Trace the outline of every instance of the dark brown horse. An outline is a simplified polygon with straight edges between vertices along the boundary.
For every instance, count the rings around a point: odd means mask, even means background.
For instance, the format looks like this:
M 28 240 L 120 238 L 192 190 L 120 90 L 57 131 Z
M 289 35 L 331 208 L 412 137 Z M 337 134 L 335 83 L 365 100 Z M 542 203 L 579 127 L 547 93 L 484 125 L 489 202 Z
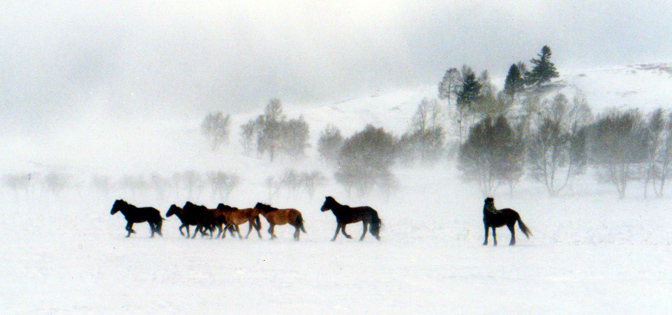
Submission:
M 527 238 L 532 234 L 521 219 L 519 214 L 514 210 L 508 208 L 499 210 L 496 209 L 494 203 L 494 198 L 489 197 L 484 200 L 483 216 L 484 214 L 483 220 L 485 228 L 485 240 L 483 245 L 488 245 L 488 236 L 489 228 L 492 228 L 494 245 L 495 247 L 497 245 L 496 234 L 496 228 L 506 225 L 511 233 L 510 245 L 515 245 L 515 223 L 518 222 L 520 228 Z
M 346 233 L 346 225 L 350 223 L 363 222 L 363 233 L 360 239 L 360 241 L 364 239 L 369 225 L 371 226 L 370 233 L 378 240 L 380 240 L 379 234 L 382 223 L 378 215 L 377 211 L 372 208 L 367 206 L 359 207 L 351 207 L 339 204 L 333 197 L 327 196 L 321 208 L 321 211 L 326 211 L 331 210 L 336 217 L 337 223 L 337 227 L 332 242 L 336 239 L 340 229 L 345 237 L 350 238 L 352 237 Z
M 192 237 L 193 239 L 200 230 L 202 235 L 206 235 L 205 231 L 206 229 L 210 231 L 210 236 L 212 239 L 214 232 L 215 228 L 219 228 L 220 235 L 222 231 L 223 217 L 218 209 L 209 209 L 204 206 L 200 205 L 196 205 L 188 201 L 187 201 L 183 207 L 183 211 L 194 217 L 196 221 L 197 228 Z
M 259 216 L 259 210 L 254 208 L 240 209 L 220 203 L 217 207 L 217 209 L 223 211 L 222 214 L 224 216 L 226 225 L 222 238 L 226 237 L 226 229 L 230 230 L 233 237 L 233 231 L 236 231 L 242 240 L 242 236 L 239 230 L 239 225 L 249 222 L 249 229 L 245 238 L 247 239 L 253 228 L 256 230 L 260 239 L 262 238 L 260 231 L 261 227 L 261 222 Z
M 190 226 L 198 226 L 198 221 L 197 217 L 200 211 L 195 212 L 193 211 L 185 211 L 184 209 L 177 206 L 173 204 L 166 213 L 166 217 L 170 217 L 175 214 L 180 220 L 183 224 L 178 228 L 182 236 L 190 237 Z M 182 229 L 186 227 L 187 234 L 185 235 Z M 203 229 L 201 233 L 205 236 Z M 194 234 L 195 234 L 199 231 L 196 230 Z
M 275 225 L 280 225 L 289 224 L 295 227 L 294 240 L 299 241 L 300 231 L 307 233 L 304 227 L 304 221 L 300 212 L 295 209 L 278 209 L 262 203 L 257 203 L 254 208 L 259 211 L 259 213 L 263 215 L 270 224 L 269 233 L 272 239 L 278 238 L 274 233 L 274 229 Z
M 111 210 L 111 216 L 120 211 L 123 214 L 127 221 L 126 229 L 128 233 L 126 237 L 129 237 L 132 233 L 136 233 L 132 228 L 134 223 L 148 222 L 151 232 L 151 237 L 154 237 L 154 233 L 158 233 L 161 237 L 162 235 L 161 231 L 163 218 L 161 216 L 159 210 L 151 207 L 147 207 L 139 208 L 126 202 L 126 201 L 120 199 L 115 201 Z

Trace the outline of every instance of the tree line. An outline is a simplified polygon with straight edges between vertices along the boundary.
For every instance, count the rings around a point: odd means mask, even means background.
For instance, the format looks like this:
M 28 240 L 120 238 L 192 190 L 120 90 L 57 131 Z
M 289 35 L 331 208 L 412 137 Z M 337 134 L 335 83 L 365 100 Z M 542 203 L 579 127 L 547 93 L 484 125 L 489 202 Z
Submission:
M 438 99 L 424 99 L 419 103 L 406 133 L 396 136 L 382 128 L 370 125 L 348 137 L 344 137 L 337 126 L 330 125 L 322 131 L 317 142 L 317 151 L 321 159 L 333 167 L 333 178 L 349 192 L 367 194 L 374 190 L 391 191 L 398 185 L 391 169 L 395 164 L 408 165 L 432 163 L 454 158 L 464 180 L 478 185 L 484 193 L 490 194 L 503 185 L 513 190 L 524 176 L 544 184 L 549 195 L 557 195 L 570 184 L 573 178 L 592 169 L 600 182 L 614 185 L 620 197 L 624 197 L 628 184 L 634 180 L 644 180 L 645 194 L 651 190 L 657 195 L 662 195 L 672 158 L 672 115 L 666 115 L 660 109 L 646 115 L 636 110 L 624 111 L 613 109 L 595 117 L 584 96 L 578 93 L 569 99 L 557 89 L 552 80 L 560 75 L 551 61 L 551 49 L 545 45 L 535 59 L 531 59 L 532 69 L 528 71 L 525 62 L 511 64 L 502 91 L 490 82 L 487 70 L 478 75 L 468 66 L 448 69 L 438 86 Z M 241 140 L 245 154 L 253 154 L 273 160 L 279 155 L 301 159 L 309 146 L 309 126 L 302 117 L 289 119 L 283 114 L 280 99 L 271 99 L 263 114 L 241 126 Z M 220 113 L 210 113 L 203 122 L 202 131 L 215 148 L 227 139 L 229 119 Z M 447 101 L 445 109 L 439 100 Z

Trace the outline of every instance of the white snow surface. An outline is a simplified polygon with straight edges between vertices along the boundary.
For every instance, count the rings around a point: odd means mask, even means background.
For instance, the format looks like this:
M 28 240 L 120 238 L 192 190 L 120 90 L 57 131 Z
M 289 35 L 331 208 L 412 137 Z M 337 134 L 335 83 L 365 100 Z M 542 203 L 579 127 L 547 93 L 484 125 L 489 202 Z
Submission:
M 611 186 L 599 185 L 591 175 L 581 176 L 557 198 L 548 197 L 542 185 L 525 180 L 511 193 L 503 186 L 493 197 L 498 208 L 515 208 L 534 235 L 528 240 L 516 226 L 517 246 L 508 246 L 510 234 L 507 228 L 497 229 L 499 246 L 483 246 L 482 195 L 475 186 L 462 182 L 454 163 L 446 161 L 431 167 L 394 167 L 400 188 L 389 195 L 349 196 L 332 178 L 333 170 L 319 162 L 313 152 L 302 161 L 275 161 L 239 154 L 238 125 L 261 113 L 233 117 L 231 144 L 217 152 L 211 152 L 198 131 L 199 117 L 191 122 L 177 120 L 141 126 L 138 121 L 106 122 L 117 127 L 112 131 L 89 122 L 47 139 L 13 135 L 0 139 L 7 153 L 1 171 L 5 174 L 31 174 L 18 190 L 1 187 L 2 213 L 0 217 L 0 302 L 2 314 L 147 314 L 206 313 L 275 314 L 672 314 L 672 217 L 670 192 L 659 198 L 643 198 L 641 185 L 630 185 L 626 199 L 619 200 Z M 113 201 L 122 198 L 138 206 L 154 206 L 164 214 L 172 203 L 182 205 L 187 199 L 214 208 L 219 201 L 245 209 L 261 201 L 302 211 L 307 232 L 298 243 L 292 240 L 293 227 L 276 226 L 277 240 L 269 241 L 268 224 L 262 217 L 262 240 L 252 233 L 249 239 L 186 239 L 178 233 L 179 221 L 175 216 L 164 220 L 163 237 L 150 238 L 147 223 L 135 224 L 137 233 L 126 239 L 122 214 L 109 215 Z M 302 115 L 310 125 L 313 146 L 323 127 L 331 123 L 340 127 L 346 137 L 370 123 L 401 134 L 422 97 L 433 97 L 430 87 L 306 108 L 288 106 L 284 112 L 292 118 Z M 569 88 L 579 85 L 593 109 L 627 105 L 649 111 L 653 99 L 661 106 L 672 101 L 670 73 L 622 67 L 619 71 L 599 69 L 562 78 Z M 92 187 L 91 176 L 109 176 L 113 181 L 124 175 L 165 176 L 186 170 L 235 172 L 242 180 L 227 199 L 219 197 L 206 188 L 189 192 L 183 188 L 128 190 L 113 185 L 107 192 Z M 368 205 L 378 210 L 384 224 L 379 242 L 369 235 L 360 243 L 361 223 L 347 226 L 353 240 L 340 236 L 331 243 L 336 224 L 333 214 L 319 210 L 327 194 L 351 206 Z M 265 184 L 267 176 L 276 176 L 289 167 L 304 171 L 321 170 L 330 180 L 313 195 L 285 190 L 272 196 Z M 41 183 L 49 172 L 69 174 L 67 188 L 53 192 Z M 620 88 L 606 89 L 607 81 L 632 89 Z M 650 86 L 628 76 L 649 78 Z M 624 103 L 601 103 L 612 98 Z

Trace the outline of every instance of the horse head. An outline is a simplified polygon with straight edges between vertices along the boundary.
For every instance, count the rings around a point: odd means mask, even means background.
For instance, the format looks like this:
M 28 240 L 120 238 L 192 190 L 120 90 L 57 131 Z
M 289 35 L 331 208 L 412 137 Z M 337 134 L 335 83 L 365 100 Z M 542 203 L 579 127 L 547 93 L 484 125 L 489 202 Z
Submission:
M 487 211 L 494 214 L 497 214 L 498 212 L 494 204 L 494 198 L 490 197 L 487 197 L 484 201 L 484 211 Z
M 125 201 L 121 199 L 119 199 L 115 201 L 111 210 L 111 215 L 113 215 L 124 208 L 128 206 L 128 203 Z
M 174 204 L 172 204 L 168 211 L 167 210 L 166 217 L 169 217 L 173 215 L 174 214 L 178 214 L 183 210 Z
M 325 197 L 325 201 L 322 206 L 321 209 L 322 212 L 329 211 L 327 210 L 332 210 L 334 205 L 338 205 L 338 201 L 337 203 L 334 198 L 330 196 Z
M 254 209 L 258 210 L 258 211 L 263 214 L 273 210 L 275 210 L 269 205 L 258 202 L 254 207 Z

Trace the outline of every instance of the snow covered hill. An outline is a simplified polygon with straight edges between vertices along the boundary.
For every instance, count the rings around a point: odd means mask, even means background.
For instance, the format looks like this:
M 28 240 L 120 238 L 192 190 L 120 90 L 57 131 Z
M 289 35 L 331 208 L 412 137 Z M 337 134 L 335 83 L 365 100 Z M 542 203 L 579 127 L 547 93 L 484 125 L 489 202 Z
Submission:
M 211 151 L 197 129 L 204 114 L 161 119 L 148 123 L 138 116 L 119 121 L 82 122 L 51 136 L 12 135 L 0 138 L 3 149 L 0 230 L 0 304 L 6 314 L 106 314 L 133 313 L 354 314 L 374 313 L 463 314 L 669 314 L 672 310 L 672 241 L 670 195 L 646 200 L 637 192 L 620 201 L 610 187 L 599 186 L 592 177 L 580 177 L 561 197 L 549 198 L 538 183 L 522 182 L 512 195 L 504 188 L 494 196 L 497 207 L 514 207 L 534 234 L 529 240 L 518 230 L 516 247 L 507 246 L 510 235 L 506 228 L 498 229 L 499 247 L 483 246 L 482 212 L 483 197 L 476 187 L 462 182 L 453 162 L 445 161 L 432 167 L 394 168 L 401 188 L 389 195 L 350 196 L 331 179 L 313 193 L 285 190 L 274 194 L 267 185 L 267 177 L 279 175 L 284 169 L 319 170 L 330 178 L 333 171 L 312 156 L 303 160 L 274 162 L 239 154 L 238 126 L 262 112 L 233 117 L 231 144 L 219 151 Z M 259 201 L 282 207 L 295 207 L 303 213 L 307 232 L 298 243 L 291 240 L 292 227 L 276 226 L 279 240 L 269 241 L 266 221 L 262 218 L 264 239 L 184 239 L 178 232 L 179 223 L 174 216 L 165 220 L 162 237 L 150 238 L 147 223 L 135 224 L 136 234 L 126 239 L 122 214 L 109 215 L 112 204 L 118 197 L 140 206 L 154 206 L 164 214 L 170 205 L 188 200 L 214 207 L 219 201 L 246 208 Z M 596 112 L 609 107 L 650 109 L 672 105 L 672 76 L 669 65 L 635 66 L 569 72 L 556 82 L 567 95 L 580 88 Z M 435 85 L 325 104 L 285 104 L 285 114 L 292 119 L 302 114 L 310 126 L 313 143 L 327 124 L 336 124 L 346 137 L 370 123 L 399 134 L 405 131 L 418 104 L 424 97 L 435 98 Z M 336 226 L 334 215 L 319 210 L 327 194 L 349 205 L 368 205 L 378 210 L 384 224 L 380 242 L 369 236 L 362 242 L 341 237 L 330 243 Z M 201 173 L 217 170 L 239 174 L 240 182 L 227 199 L 205 188 L 189 190 L 184 187 L 158 186 L 133 190 L 115 185 L 120 177 L 141 175 L 146 181 L 168 179 L 172 174 L 191 170 Z M 44 184 L 49 174 L 66 174 L 63 190 L 53 190 Z M 111 180 L 106 190 L 91 182 L 95 176 Z M 348 232 L 357 237 L 362 231 L 361 224 L 348 225 Z M 635 183 L 630 191 L 642 191 Z

